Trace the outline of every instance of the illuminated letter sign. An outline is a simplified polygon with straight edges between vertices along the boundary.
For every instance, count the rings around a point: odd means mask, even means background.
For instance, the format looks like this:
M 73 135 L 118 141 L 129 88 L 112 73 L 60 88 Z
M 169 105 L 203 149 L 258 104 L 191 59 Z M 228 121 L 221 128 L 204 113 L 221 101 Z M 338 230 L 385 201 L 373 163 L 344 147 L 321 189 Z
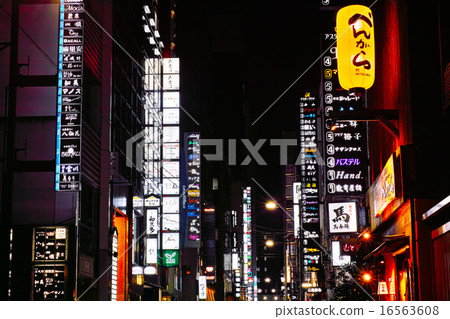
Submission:
M 337 51 L 338 73 L 339 80 L 341 87 L 347 90 L 354 88 L 361 88 L 368 89 L 373 85 L 375 77 L 375 52 L 374 29 L 373 15 L 370 9 L 364 6 L 358 5 L 353 5 L 342 8 L 337 14 Z

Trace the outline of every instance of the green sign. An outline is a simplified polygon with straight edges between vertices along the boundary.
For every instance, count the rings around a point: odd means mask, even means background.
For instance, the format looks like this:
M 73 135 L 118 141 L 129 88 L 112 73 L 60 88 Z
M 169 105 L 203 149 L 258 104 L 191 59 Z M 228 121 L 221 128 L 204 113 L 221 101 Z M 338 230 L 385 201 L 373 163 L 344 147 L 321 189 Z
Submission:
M 162 266 L 165 267 L 178 267 L 179 261 L 179 251 L 177 250 L 163 250 L 162 263 L 163 263 Z

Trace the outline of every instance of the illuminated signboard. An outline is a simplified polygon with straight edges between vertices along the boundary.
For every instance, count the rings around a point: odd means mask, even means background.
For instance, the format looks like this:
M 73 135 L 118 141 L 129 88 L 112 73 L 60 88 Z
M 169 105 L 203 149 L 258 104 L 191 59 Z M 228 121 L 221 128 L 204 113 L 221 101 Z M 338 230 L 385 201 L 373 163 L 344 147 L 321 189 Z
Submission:
M 185 133 L 185 137 L 186 153 L 185 151 L 187 170 L 187 195 L 185 199 L 185 208 L 187 212 L 187 247 L 200 247 L 201 225 L 200 214 L 201 210 L 200 191 L 200 174 L 201 170 L 200 163 L 201 165 L 200 156 L 200 144 L 199 146 L 200 133 L 196 132 L 191 133 Z
M 350 121 L 336 123 L 336 129 L 332 130 L 334 119 L 330 117 L 330 113 L 344 111 L 349 112 L 358 110 L 361 106 L 361 97 L 349 93 L 349 91 L 343 90 L 338 80 L 339 72 L 337 68 L 338 52 L 335 43 L 337 37 L 335 32 L 334 11 L 323 11 L 322 47 L 327 49 L 322 60 L 322 86 L 321 90 L 324 112 L 324 133 L 325 147 L 324 151 L 325 165 L 325 194 L 330 196 L 349 195 L 364 195 L 367 189 L 366 181 L 368 172 L 367 149 L 367 125 L 363 122 Z M 351 27 L 347 33 L 352 34 Z
M 303 247 L 303 270 L 306 272 L 321 268 L 320 241 L 319 191 L 319 160 L 320 162 L 318 147 L 317 116 L 318 106 L 317 99 L 308 92 L 300 100 L 300 143 L 301 149 L 300 184 L 294 183 L 294 202 L 298 201 L 300 205 L 294 204 L 294 224 L 297 237 L 300 236 Z M 295 191 L 299 184 L 300 190 Z M 297 209 L 299 211 L 297 217 Z
M 351 256 L 347 255 L 341 255 L 340 242 L 338 241 L 333 241 L 331 242 L 332 258 L 332 266 L 335 267 L 340 267 L 350 263 L 351 261 Z
M 84 5 L 82 0 L 72 0 L 74 1 L 60 0 L 58 60 L 57 114 L 56 145 L 55 191 L 79 191 L 81 188 L 81 151 L 82 121 L 81 117 L 82 107 L 83 73 L 84 29 Z
M 162 257 L 162 266 L 165 267 L 177 267 L 179 263 L 179 251 L 177 250 L 163 250 Z
M 329 233 L 352 233 L 357 232 L 357 219 L 356 202 L 344 202 L 342 203 L 328 203 L 329 225 Z
M 157 235 L 158 233 L 158 210 L 156 209 L 148 209 L 146 210 L 147 218 L 147 235 Z
M 373 85 L 375 78 L 375 53 L 374 24 L 372 12 L 369 8 L 361 5 L 350 5 L 338 11 L 336 20 L 337 40 L 337 60 L 339 80 L 340 85 L 346 90 L 353 88 L 359 88 L 368 89 Z
M 297 182 L 293 183 L 293 203 L 295 204 L 299 204 L 301 200 L 301 183 Z
M 162 219 L 162 230 L 165 231 L 179 231 L 180 229 L 180 216 L 177 214 L 163 214 Z
M 33 300 L 65 300 L 65 282 L 67 267 L 68 229 L 65 227 L 51 227 L 35 227 L 33 234 Z
M 164 144 L 163 147 L 163 159 L 166 160 L 178 160 L 180 152 L 178 143 L 175 143 L 171 144 Z
M 158 262 L 158 242 L 157 238 L 147 238 L 146 241 L 146 263 L 149 264 L 157 264 Z
M 180 103 L 179 104 L 180 100 L 179 92 L 163 92 L 163 107 L 166 108 L 178 108 Z
M 370 193 L 371 201 L 371 209 L 374 213 L 376 217 L 380 217 L 384 210 L 397 196 L 395 178 L 396 180 L 395 172 L 395 168 L 394 153 L 388 160 L 385 166 L 379 176 L 371 187 Z
M 243 287 L 247 288 L 243 291 L 243 296 L 245 300 L 253 300 L 253 284 L 250 279 L 252 279 L 253 275 L 253 269 L 252 232 L 252 216 L 251 191 L 251 187 L 246 187 L 243 191 L 243 254 Z
M 163 197 L 163 203 L 162 201 L 163 209 L 163 214 L 170 213 L 178 214 L 180 211 L 180 207 L 179 197 Z
M 113 301 L 117 300 L 117 290 L 118 268 L 118 241 L 117 230 L 115 230 L 114 233 L 112 241 L 112 254 L 111 275 L 111 300 Z
M 199 299 L 204 300 L 208 299 L 207 298 L 207 285 L 206 276 L 199 276 L 198 280 L 199 288 Z
M 173 233 L 162 233 L 162 248 L 166 250 L 168 249 L 177 250 L 179 249 L 179 233 L 175 233 L 171 232 Z
M 45 262 L 66 261 L 67 257 L 67 227 L 35 227 L 34 230 L 34 245 L 33 260 L 36 262 Z
M 33 301 L 54 300 L 65 300 L 65 282 L 66 264 L 35 264 L 33 267 Z

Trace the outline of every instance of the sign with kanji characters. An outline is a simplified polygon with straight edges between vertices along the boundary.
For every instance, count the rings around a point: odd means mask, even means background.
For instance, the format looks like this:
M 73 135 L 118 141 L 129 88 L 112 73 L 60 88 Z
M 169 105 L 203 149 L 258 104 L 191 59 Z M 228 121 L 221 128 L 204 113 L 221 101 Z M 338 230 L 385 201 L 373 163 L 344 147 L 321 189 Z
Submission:
M 57 113 L 56 146 L 55 191 L 77 191 L 81 189 L 81 154 L 82 120 L 81 113 L 82 109 L 83 83 L 84 20 L 84 5 L 82 0 L 71 0 L 67 1 L 61 0 L 60 3 L 58 51 Z
M 362 97 L 348 91 L 340 84 L 341 72 L 338 67 L 340 50 L 336 47 L 335 18 L 336 14 L 334 10 L 323 11 L 322 36 L 321 46 L 325 52 L 322 62 L 322 76 L 321 99 L 323 103 L 324 125 L 324 141 L 325 175 L 325 194 L 332 197 L 344 195 L 349 196 L 366 194 L 367 186 L 368 163 L 367 158 L 367 123 L 355 121 L 337 122 L 331 113 L 357 111 L 364 107 Z M 351 27 L 349 27 L 348 34 L 352 33 Z
M 328 206 L 329 223 L 330 233 L 352 233 L 357 232 L 357 217 L 356 202 L 343 202 L 341 203 L 329 203 Z
M 373 16 L 370 8 L 360 5 L 351 5 L 338 10 L 336 27 L 337 33 L 337 59 L 339 83 L 346 90 L 353 88 L 359 88 L 368 89 L 373 85 L 375 78 L 375 54 L 374 25 Z

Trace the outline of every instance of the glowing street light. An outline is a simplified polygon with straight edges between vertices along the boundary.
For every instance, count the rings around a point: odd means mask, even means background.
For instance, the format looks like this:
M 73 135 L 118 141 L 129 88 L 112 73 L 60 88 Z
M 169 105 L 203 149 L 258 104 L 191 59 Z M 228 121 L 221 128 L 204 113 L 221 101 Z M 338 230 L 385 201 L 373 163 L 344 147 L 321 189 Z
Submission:
M 267 240 L 265 244 L 267 245 L 265 246 L 272 247 L 274 246 L 274 241 L 270 239 L 268 240 Z
M 369 273 L 365 273 L 363 276 L 363 280 L 366 282 L 372 281 L 371 280 L 372 278 L 370 274 Z
M 366 232 L 363 234 L 363 238 L 365 239 L 369 239 L 371 236 L 372 235 L 368 232 Z
M 268 283 L 272 282 L 271 281 L 271 280 L 268 276 L 266 279 L 265 277 L 265 282 Z
M 277 204 L 273 201 L 268 201 L 270 202 L 267 202 L 265 206 L 267 207 L 265 208 L 272 210 L 277 208 Z

